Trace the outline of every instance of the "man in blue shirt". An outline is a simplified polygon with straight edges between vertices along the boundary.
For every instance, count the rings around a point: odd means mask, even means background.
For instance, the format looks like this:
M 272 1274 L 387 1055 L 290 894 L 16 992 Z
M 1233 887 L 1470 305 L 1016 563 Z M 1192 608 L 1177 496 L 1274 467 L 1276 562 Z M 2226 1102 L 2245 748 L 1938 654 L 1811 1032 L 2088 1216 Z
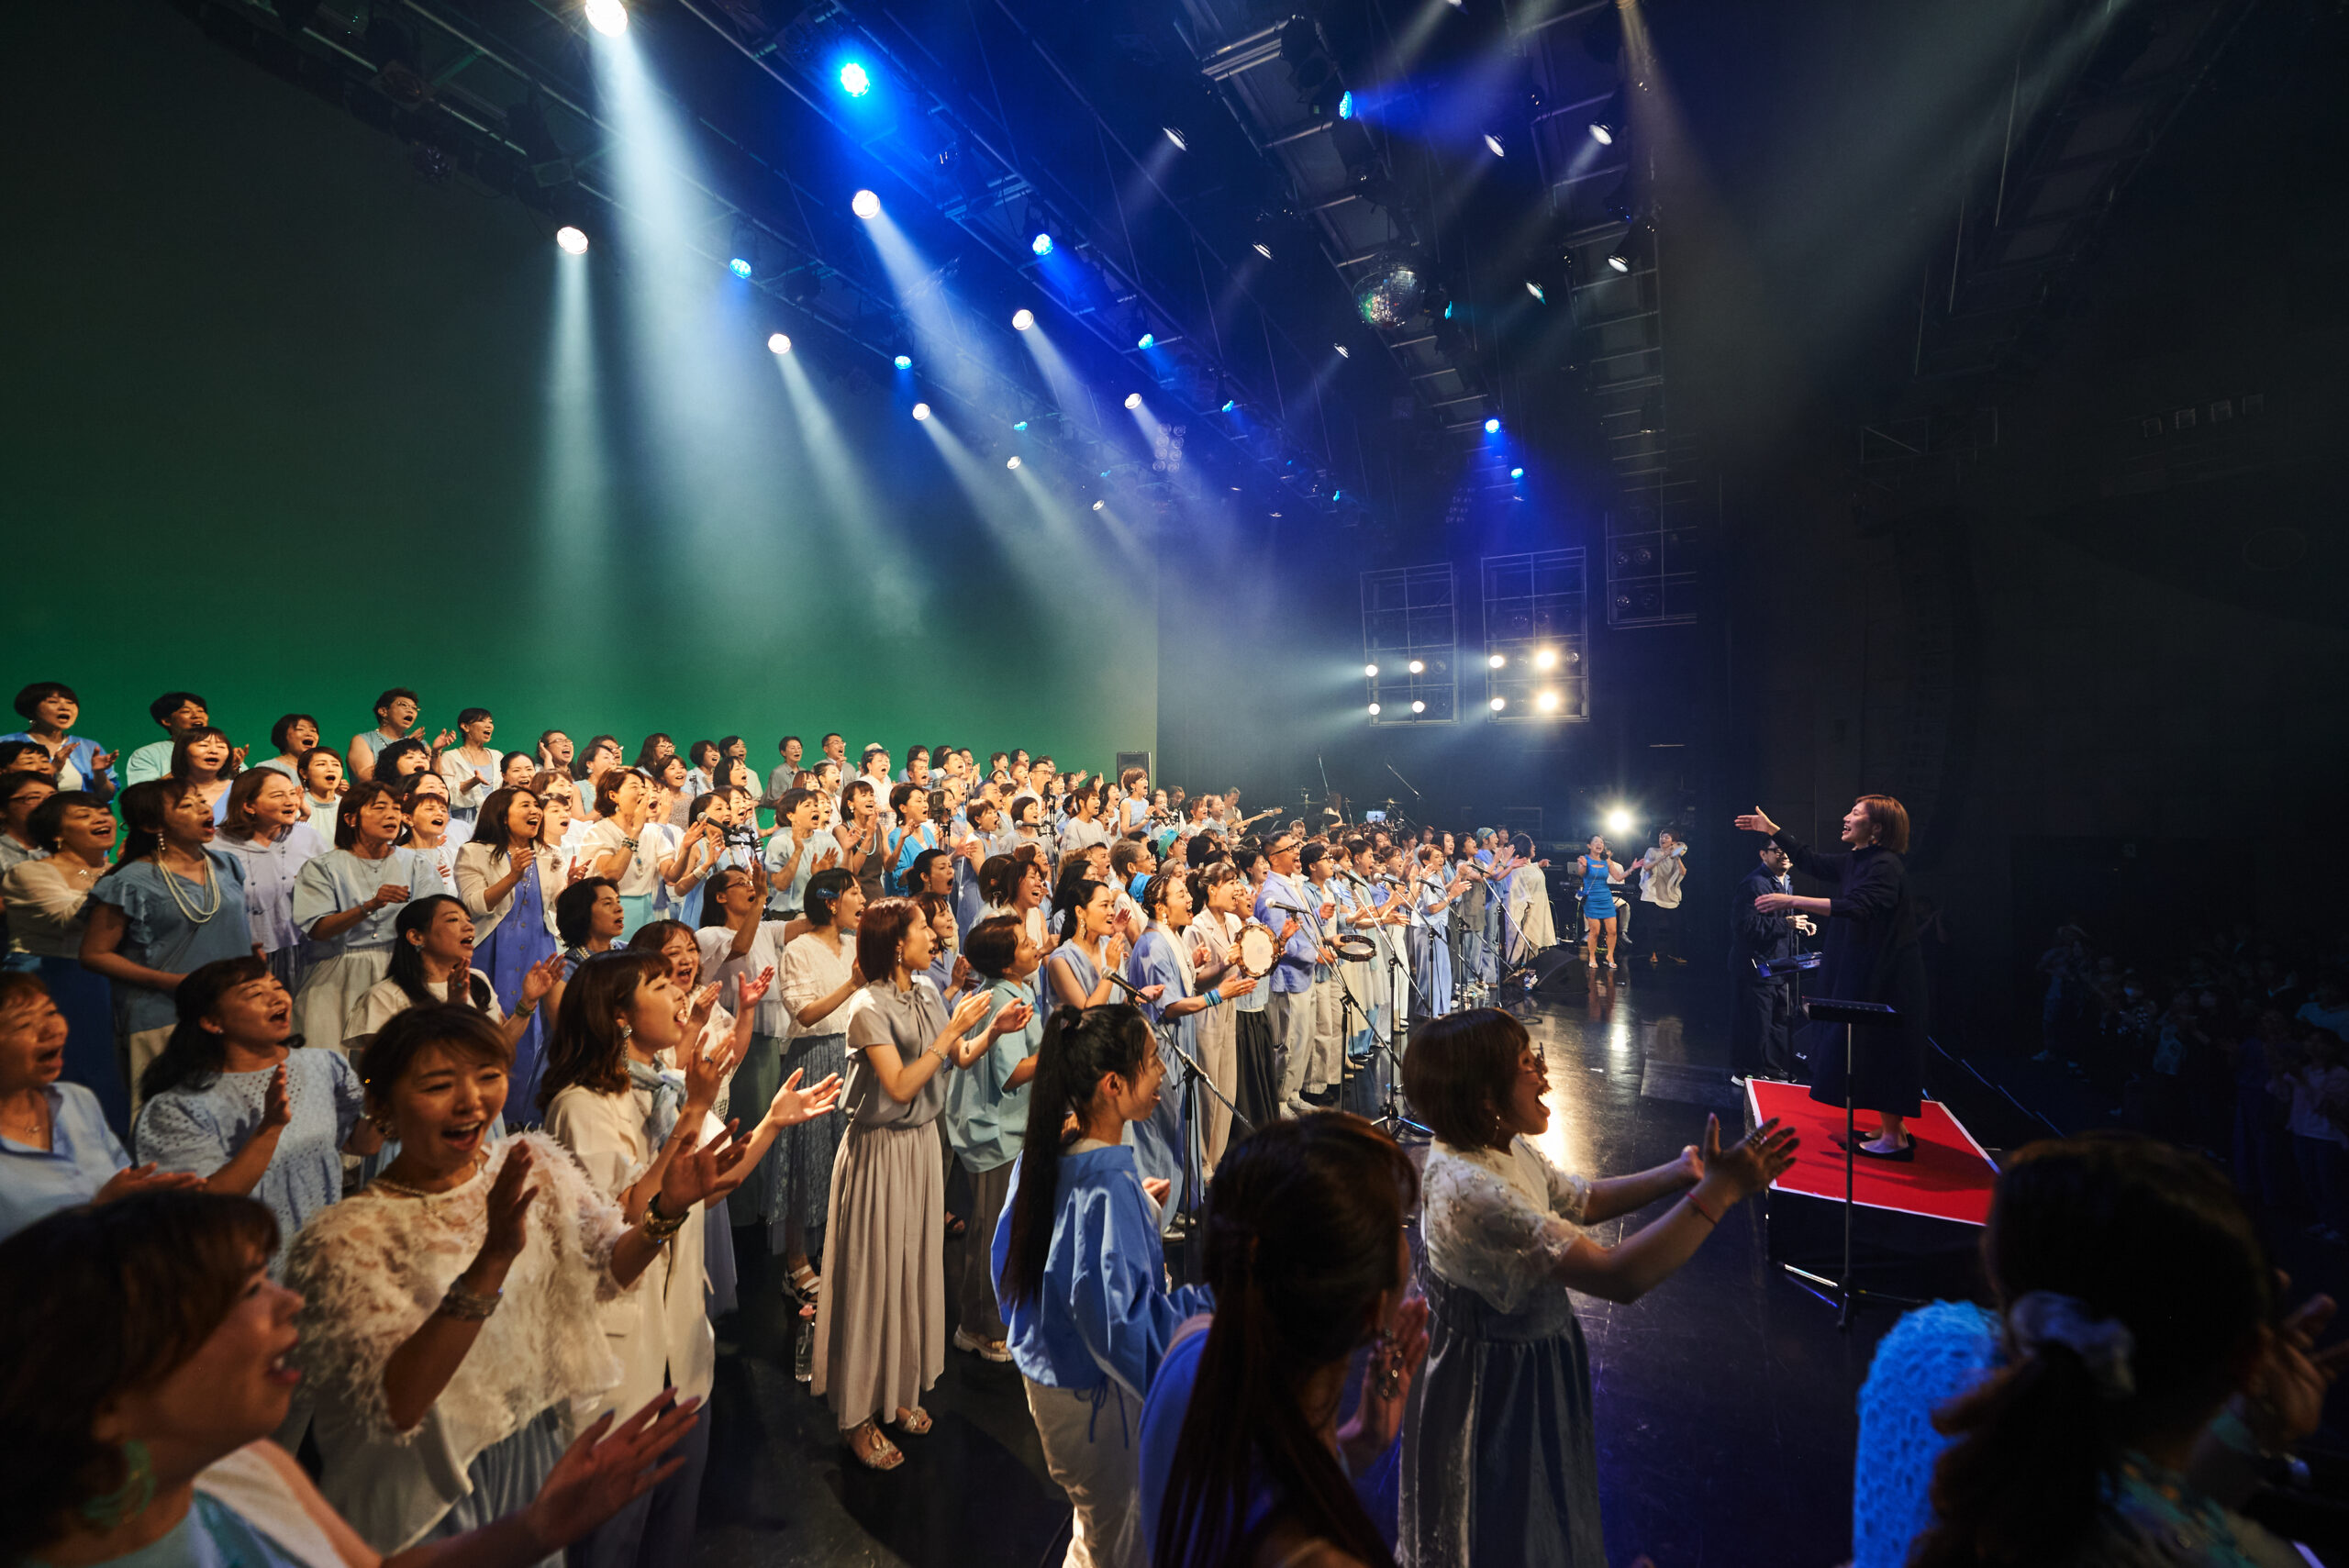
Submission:
M 1313 990 L 1317 966 L 1335 963 L 1335 953 L 1323 943 L 1319 895 L 1310 892 L 1300 873 L 1301 837 L 1294 831 L 1284 831 L 1264 852 L 1271 871 L 1258 893 L 1254 917 L 1275 931 L 1294 917 L 1297 925 L 1276 962 L 1270 980 L 1267 1017 L 1275 1037 L 1280 1073 L 1279 1097 L 1283 1113 L 1297 1117 L 1312 1108 L 1302 1098 L 1317 1019 L 1317 1004 Z

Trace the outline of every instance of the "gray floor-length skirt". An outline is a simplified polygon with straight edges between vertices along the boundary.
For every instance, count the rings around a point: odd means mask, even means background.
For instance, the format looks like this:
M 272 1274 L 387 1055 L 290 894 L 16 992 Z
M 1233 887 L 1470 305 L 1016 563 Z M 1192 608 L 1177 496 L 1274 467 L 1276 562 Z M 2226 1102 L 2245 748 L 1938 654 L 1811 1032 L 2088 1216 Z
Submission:
M 1398 1557 L 1414 1568 L 1483 1568 L 1495 1563 L 1539 1563 L 1556 1568 L 1607 1568 L 1599 1510 L 1591 1378 L 1586 1341 L 1564 1289 L 1546 1289 L 1520 1313 L 1501 1314 L 1474 1291 L 1450 1284 L 1430 1272 L 1423 1276 L 1431 1309 L 1429 1351 L 1403 1424 Z
M 834 1169 L 822 1259 L 823 1287 L 815 1321 L 811 1391 L 830 1402 L 838 1426 L 845 1431 L 875 1416 L 888 1421 L 898 1408 L 915 1408 L 943 1370 L 945 1343 L 943 1173 L 937 1128 L 925 1123 L 880 1127 L 852 1125 L 842 1139 Z
M 776 1255 L 785 1253 L 785 1221 L 796 1218 L 811 1244 L 827 1221 L 834 1169 L 849 1120 L 844 1113 L 836 1111 L 783 1129 L 771 1151 L 766 1170 L 770 1185 L 760 1203 L 770 1226 L 770 1251 Z M 844 1034 L 795 1036 L 783 1046 L 774 1084 L 766 1090 L 768 1099 L 793 1071 L 800 1072 L 804 1089 L 834 1073 L 845 1073 L 846 1061 Z

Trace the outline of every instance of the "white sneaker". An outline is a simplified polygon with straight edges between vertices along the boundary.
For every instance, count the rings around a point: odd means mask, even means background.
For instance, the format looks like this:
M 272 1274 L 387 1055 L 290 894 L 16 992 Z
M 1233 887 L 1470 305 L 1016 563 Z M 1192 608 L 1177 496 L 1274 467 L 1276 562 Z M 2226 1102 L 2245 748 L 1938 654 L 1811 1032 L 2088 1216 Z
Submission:
M 1011 1362 L 1012 1356 L 1005 1340 L 978 1339 L 958 1326 L 952 1336 L 952 1344 L 956 1350 L 974 1353 L 990 1362 L 1006 1363 Z

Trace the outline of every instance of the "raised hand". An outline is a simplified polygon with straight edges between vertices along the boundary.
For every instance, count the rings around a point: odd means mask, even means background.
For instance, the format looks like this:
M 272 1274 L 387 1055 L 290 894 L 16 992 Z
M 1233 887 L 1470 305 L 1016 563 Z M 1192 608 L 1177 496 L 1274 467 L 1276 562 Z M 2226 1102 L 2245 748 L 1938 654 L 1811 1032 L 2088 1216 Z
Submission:
M 230 766 L 229 772 L 242 771 L 249 750 L 248 746 L 236 746 L 231 749 Z
M 2247 1415 L 2263 1446 L 2273 1451 L 2287 1448 L 2312 1434 L 2321 1420 L 2326 1396 L 2349 1357 L 2349 1340 L 2317 1351 L 2315 1344 L 2335 1316 L 2335 1304 L 2331 1297 L 2319 1294 L 2288 1315 L 2270 1334 L 2265 1357 L 2250 1385 Z
M 526 1246 L 528 1215 L 537 1189 L 528 1184 L 532 1173 L 533 1151 L 528 1143 L 517 1142 L 506 1158 L 485 1202 L 486 1231 L 476 1258 L 503 1267 L 513 1263 Z
M 289 1090 L 286 1066 L 281 1063 L 273 1072 L 265 1089 L 262 1118 L 256 1129 L 257 1134 L 283 1129 L 290 1124 L 291 1117 Z
M 836 847 L 826 851 L 818 857 L 815 870 L 818 872 L 836 868 L 841 862 L 841 851 Z
M 431 744 L 431 750 L 437 753 L 448 748 L 462 738 L 456 730 L 443 728 L 439 731 Z
M 765 1119 L 779 1127 L 790 1127 L 831 1112 L 836 1106 L 842 1085 L 839 1073 L 833 1073 L 811 1085 L 801 1088 L 802 1072 L 796 1069 L 772 1099 Z
M 1429 1344 L 1429 1304 L 1417 1296 L 1401 1304 L 1394 1327 L 1384 1335 L 1374 1351 L 1353 1420 L 1338 1434 L 1341 1445 L 1352 1453 L 1384 1454 L 1398 1432 L 1412 1385 L 1423 1365 Z
M 745 973 L 737 980 L 737 1012 L 745 1012 L 759 1003 L 771 988 L 776 973 L 773 966 L 767 966 L 755 975 Z
M 1733 820 L 1733 826 L 1741 830 L 1756 832 L 1774 836 L 1780 830 L 1777 825 L 1757 807 L 1754 812 L 1738 815 Z
M 95 1204 L 105 1204 L 141 1193 L 175 1188 L 185 1189 L 201 1188 L 206 1179 L 192 1173 L 161 1172 L 152 1162 L 120 1169 L 96 1191 L 92 1199 Z
M 999 1037 L 1022 1031 L 1032 1021 L 1034 1010 L 1029 1003 L 1022 1001 L 1013 1003 L 997 1013 L 990 1025 L 991 1035 Z
M 1257 988 L 1259 982 L 1256 976 L 1243 974 L 1239 979 L 1224 981 L 1219 987 L 1227 1001 L 1235 1000 L 1251 993 Z
M 535 1006 L 543 1000 L 563 978 L 563 960 L 559 952 L 529 968 L 522 976 L 520 1000 L 522 1006 Z
M 102 773 L 112 767 L 118 756 L 118 752 L 100 751 L 94 753 L 92 760 L 93 771 Z
M 585 1428 L 565 1451 L 520 1516 L 541 1554 L 551 1555 L 584 1536 L 681 1468 L 684 1458 L 657 1462 L 697 1422 L 700 1398 L 678 1400 L 675 1391 L 669 1388 L 615 1427 L 615 1415 L 608 1412 Z
M 1775 1118 L 1760 1125 L 1734 1146 L 1722 1150 L 1718 1116 L 1709 1118 L 1700 1159 L 1707 1173 L 1729 1184 L 1738 1201 L 1763 1190 L 1791 1166 L 1799 1142 L 1796 1132 Z
M 979 992 L 964 998 L 955 1008 L 950 1018 L 947 1031 L 951 1036 L 959 1037 L 965 1036 L 981 1022 L 993 1004 L 989 993 Z
M 1278 944 L 1281 948 L 1286 949 L 1290 940 L 1301 930 L 1301 923 L 1297 917 L 1291 917 L 1285 923 L 1280 931 Z
M 1154 1204 L 1163 1207 L 1167 1200 L 1171 1191 L 1171 1183 L 1168 1178 L 1161 1177 L 1144 1178 L 1141 1184 L 1145 1193 Z
M 592 865 L 588 862 L 574 858 L 567 868 L 566 885 L 574 884 L 592 874 Z
M 695 1204 L 723 1196 L 743 1183 L 751 1169 L 743 1162 L 746 1151 L 737 1136 L 739 1123 L 729 1123 L 706 1147 L 699 1144 L 700 1125 L 682 1121 L 671 1137 L 677 1149 L 663 1170 L 660 1192 L 661 1205 L 663 1214 L 680 1215 Z

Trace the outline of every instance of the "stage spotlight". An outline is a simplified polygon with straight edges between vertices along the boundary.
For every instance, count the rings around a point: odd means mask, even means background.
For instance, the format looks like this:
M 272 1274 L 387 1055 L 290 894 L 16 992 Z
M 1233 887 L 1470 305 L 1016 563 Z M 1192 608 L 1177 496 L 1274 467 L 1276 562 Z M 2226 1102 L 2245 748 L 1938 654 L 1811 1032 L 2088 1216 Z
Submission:
M 1164 137 L 1181 151 L 1187 151 L 1187 141 L 1183 132 L 1177 128 L 1171 126 L 1162 127 Z
M 862 219 L 870 220 L 879 216 L 881 209 L 881 203 L 876 194 L 866 188 L 854 193 L 852 203 L 852 212 Z
M 1408 673 L 1415 675 L 1424 673 L 1425 668 L 1423 661 L 1414 660 L 1408 662 Z
M 1031 241 L 1031 252 L 1040 258 L 1051 255 L 1055 248 L 1052 237 L 1047 232 L 1038 232 Z
M 1524 282 L 1525 290 L 1539 303 L 1546 303 L 1546 293 L 1537 282 L 1529 279 Z
M 1035 319 L 1031 310 L 1024 307 L 1015 313 L 1011 322 L 1016 330 L 1024 332 L 1030 329 L 1035 324 Z
M 1537 669 L 1547 671 L 1557 667 L 1558 656 L 1555 651 L 1551 649 L 1541 649 L 1534 654 L 1533 662 Z
M 1604 822 L 1609 831 L 1619 834 L 1629 833 L 1634 826 L 1631 816 L 1627 810 L 1618 807 L 1609 811 Z M 1555 706 L 1555 694 L 1544 694 L 1549 706 Z
M 909 356 L 901 353 L 895 356 L 893 361 L 895 368 L 900 371 L 909 371 L 912 367 L 912 361 Z
M 788 354 L 792 348 L 792 341 L 788 336 L 780 332 L 771 334 L 765 343 L 770 351 L 777 355 Z
M 729 263 L 729 271 L 738 278 L 748 280 L 752 274 L 752 264 L 747 259 L 737 257 L 730 260 Z
M 852 61 L 841 67 L 839 72 L 839 82 L 843 91 L 852 97 L 863 97 L 868 94 L 872 85 L 870 74 L 861 63 Z
M 1142 400 L 1141 395 L 1138 392 L 1128 395 L 1124 401 L 1124 406 L 1129 410 L 1134 410 L 1141 406 Z
M 1490 710 L 1497 713 L 1502 711 L 1506 706 L 1506 700 L 1499 696 L 1495 696 L 1489 699 L 1488 706 Z
M 1022 465 L 1022 460 L 1018 454 L 1014 454 L 1007 460 L 1005 466 L 1008 470 L 1019 470 Z
M 1237 407 L 1236 400 L 1228 400 L 1221 405 L 1219 412 L 1226 414 L 1230 414 L 1235 411 Z
M 625 32 L 629 18 L 627 10 L 621 0 L 586 0 L 584 14 L 589 23 L 596 30 L 607 36 L 618 36 Z
M 917 421 L 925 421 L 930 417 L 931 410 L 927 402 L 916 402 L 910 410 L 912 417 Z
M 1538 695 L 1536 700 L 1537 708 L 1543 712 L 1553 712 L 1558 708 L 1560 699 L 1556 691 L 1544 691 Z
M 573 226 L 565 226 L 558 229 L 555 239 L 559 248 L 569 255 L 583 255 L 588 250 L 589 239 L 584 231 Z
M 1426 708 L 1426 703 L 1422 700 L 1415 700 L 1411 706 L 1412 713 L 1417 714 L 1423 714 Z
M 1484 428 L 1486 434 L 1497 434 L 1501 428 L 1501 421 L 1497 417 L 1488 417 L 1484 423 Z
M 1097 500 L 1092 505 L 1091 510 L 1097 512 L 1102 511 L 1105 507 L 1106 502 L 1102 500 Z
M 1488 132 L 1483 136 L 1484 142 L 1495 157 L 1502 157 L 1506 155 L 1503 142 L 1497 135 Z
M 1376 717 L 1381 711 L 1381 706 L 1374 702 L 1368 705 L 1368 713 L 1373 717 Z
M 1487 663 L 1489 668 L 1499 669 L 1505 667 L 1507 661 L 1505 655 L 1495 653 L 1488 656 Z
M 1264 259 L 1268 261 L 1273 259 L 1273 253 L 1269 246 L 1261 240 L 1252 242 L 1252 248 Z
M 1365 677 L 1375 678 L 1379 671 L 1379 667 L 1375 662 L 1364 665 L 1364 672 Z
M 1146 332 L 1140 337 L 1137 342 L 1137 349 L 1142 350 L 1148 350 L 1153 347 L 1156 340 L 1152 333 Z
M 1353 114 L 1353 96 L 1349 89 L 1341 94 L 1338 106 L 1338 117 L 1342 120 L 1350 120 Z
M 1345 344 L 1333 344 L 1336 353 L 1342 359 L 1350 359 L 1350 350 Z
M 1627 274 L 1632 269 L 1629 254 L 1629 236 L 1628 231 L 1623 240 L 1619 242 L 1615 248 L 1611 249 L 1605 259 L 1608 266 L 1616 272 Z
M 1012 428 L 1017 432 L 1025 432 L 1030 427 L 1030 421 L 1023 419 L 1014 423 Z
M 1602 146 L 1612 146 L 1615 140 L 1615 132 L 1612 127 L 1603 122 L 1594 121 L 1589 124 L 1588 130 L 1591 137 Z
M 1510 470 L 1509 476 L 1512 480 L 1519 480 L 1522 478 L 1524 473 L 1522 467 L 1514 467 Z

